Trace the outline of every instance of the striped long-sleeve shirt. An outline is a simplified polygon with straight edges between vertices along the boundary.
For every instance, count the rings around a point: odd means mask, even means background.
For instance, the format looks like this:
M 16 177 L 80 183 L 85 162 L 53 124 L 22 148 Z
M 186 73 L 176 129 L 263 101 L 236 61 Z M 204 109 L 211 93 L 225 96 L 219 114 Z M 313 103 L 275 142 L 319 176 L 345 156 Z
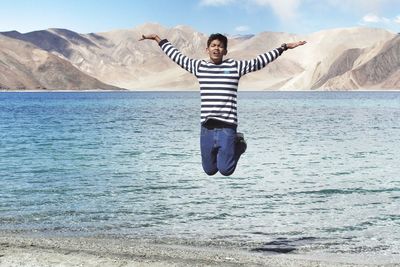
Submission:
M 268 64 L 274 60 L 284 52 L 283 48 L 277 48 L 269 52 L 262 54 L 251 60 L 243 60 L 239 61 L 231 59 L 223 60 L 221 64 L 216 64 L 203 60 L 191 59 L 184 55 L 171 44 L 168 40 L 164 39 L 159 44 L 164 53 L 184 69 L 196 76 L 200 85 L 201 103 L 201 124 L 205 123 L 208 119 L 212 119 L 235 125 L 238 123 L 237 114 L 237 91 L 240 78 L 245 74 L 262 69 Z

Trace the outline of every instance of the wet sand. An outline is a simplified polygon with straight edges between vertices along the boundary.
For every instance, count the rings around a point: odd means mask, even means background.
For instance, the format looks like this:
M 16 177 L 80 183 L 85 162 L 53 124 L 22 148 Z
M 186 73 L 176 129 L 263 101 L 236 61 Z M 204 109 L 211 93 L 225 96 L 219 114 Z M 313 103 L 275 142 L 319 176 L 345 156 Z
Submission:
M 0 266 L 107 266 L 111 267 L 116 266 L 271 266 L 275 267 L 286 266 L 300 267 L 307 266 L 400 266 L 394 263 L 382 264 L 348 263 L 330 258 L 325 260 L 317 259 L 313 260 L 304 258 L 300 255 L 292 255 L 272 253 L 259 253 L 233 248 L 209 247 L 204 246 L 199 247 L 182 245 L 162 244 L 147 240 L 133 239 L 107 238 L 72 237 L 45 237 L 29 236 L 17 234 L 1 234 L 0 239 Z

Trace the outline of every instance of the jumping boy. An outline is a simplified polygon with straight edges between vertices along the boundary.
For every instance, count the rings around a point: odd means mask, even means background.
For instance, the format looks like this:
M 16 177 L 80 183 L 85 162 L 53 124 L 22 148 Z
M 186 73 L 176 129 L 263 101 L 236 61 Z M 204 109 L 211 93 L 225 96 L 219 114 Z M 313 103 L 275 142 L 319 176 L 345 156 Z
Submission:
M 209 175 L 214 175 L 219 171 L 222 175 L 229 176 L 234 172 L 240 157 L 246 150 L 247 146 L 242 134 L 237 132 L 237 92 L 239 80 L 245 74 L 262 69 L 288 49 L 292 49 L 305 44 L 305 41 L 283 44 L 278 48 L 263 54 L 252 60 L 243 60 L 239 61 L 231 59 L 222 60 L 227 53 L 227 48 L 228 42 L 227 37 L 221 34 L 213 34 L 208 38 L 206 51 L 210 57 L 210 61 L 191 59 L 179 52 L 167 39 L 162 39 L 156 34 L 150 35 L 142 35 L 141 40 L 155 40 L 168 57 L 187 71 L 196 76 L 200 85 L 201 101 L 201 134 L 200 141 L 203 170 Z

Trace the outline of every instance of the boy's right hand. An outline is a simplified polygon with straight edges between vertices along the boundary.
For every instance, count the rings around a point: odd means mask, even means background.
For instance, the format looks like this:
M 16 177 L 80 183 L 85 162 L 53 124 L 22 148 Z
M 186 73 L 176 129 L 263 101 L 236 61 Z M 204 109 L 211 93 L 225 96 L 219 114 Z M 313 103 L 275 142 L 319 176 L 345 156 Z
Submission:
M 160 37 L 156 34 L 150 34 L 148 35 L 142 35 L 142 37 L 138 40 L 141 41 L 149 39 L 147 40 L 153 40 L 157 41 L 158 44 L 161 40 Z

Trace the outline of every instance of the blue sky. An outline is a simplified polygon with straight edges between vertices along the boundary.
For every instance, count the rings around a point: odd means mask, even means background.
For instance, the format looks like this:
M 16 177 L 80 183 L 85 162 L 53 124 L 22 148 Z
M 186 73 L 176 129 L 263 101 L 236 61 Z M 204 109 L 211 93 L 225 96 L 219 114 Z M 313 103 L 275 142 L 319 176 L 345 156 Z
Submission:
M 303 34 L 331 28 L 363 26 L 383 28 L 396 32 L 400 32 L 400 0 L 167 0 L 44 0 L 0 0 L 0 31 L 17 30 L 24 33 L 31 31 L 52 28 L 66 28 L 80 33 L 101 32 L 117 29 L 129 29 L 148 22 L 156 22 L 168 27 L 179 25 L 187 25 L 206 34 L 217 32 L 229 34 L 240 34 L 257 33 L 265 31 L 273 31 Z

